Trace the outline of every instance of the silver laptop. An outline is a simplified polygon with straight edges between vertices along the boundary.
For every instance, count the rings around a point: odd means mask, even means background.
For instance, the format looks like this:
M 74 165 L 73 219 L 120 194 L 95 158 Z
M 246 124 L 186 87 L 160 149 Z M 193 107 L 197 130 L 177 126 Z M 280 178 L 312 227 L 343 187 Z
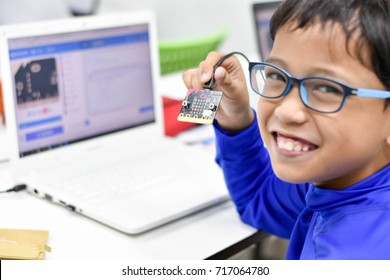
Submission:
M 148 10 L 131 13 L 5 26 L 1 30 L 1 60 L 8 137 L 10 141 L 10 157 L 13 173 L 18 182 L 26 183 L 31 193 L 84 215 L 118 230 L 130 234 L 141 233 L 199 210 L 228 200 L 228 195 L 221 172 L 214 161 L 214 155 L 205 149 L 185 145 L 163 135 L 161 96 L 156 95 L 159 72 L 156 26 L 154 14 Z

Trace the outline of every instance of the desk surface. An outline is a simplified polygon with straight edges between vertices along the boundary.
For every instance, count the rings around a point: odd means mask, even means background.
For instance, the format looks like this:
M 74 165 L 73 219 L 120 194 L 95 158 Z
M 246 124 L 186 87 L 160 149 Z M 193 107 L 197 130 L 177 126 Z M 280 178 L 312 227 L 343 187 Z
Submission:
M 0 194 L 1 228 L 7 228 L 49 230 L 49 244 L 52 248 L 52 252 L 46 254 L 46 259 L 86 259 L 90 260 L 105 259 L 111 260 L 128 259 L 141 259 L 170 260 L 174 259 L 187 260 L 205 259 L 232 246 L 236 247 L 240 242 L 245 241 L 244 248 L 249 245 L 247 239 L 252 238 L 256 233 L 255 229 L 244 224 L 240 220 L 232 203 L 228 202 L 199 212 L 158 228 L 139 235 L 126 235 L 90 219 L 44 200 L 33 196 L 25 192 Z M 12 185 L 9 169 L 9 163 L 0 163 L 0 189 L 4 190 Z

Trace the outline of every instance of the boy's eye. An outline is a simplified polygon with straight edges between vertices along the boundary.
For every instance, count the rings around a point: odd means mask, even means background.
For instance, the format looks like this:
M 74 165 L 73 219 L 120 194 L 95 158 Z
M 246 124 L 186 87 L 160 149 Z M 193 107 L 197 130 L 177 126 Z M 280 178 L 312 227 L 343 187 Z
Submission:
M 280 74 L 281 73 L 275 72 L 267 72 L 266 75 L 266 79 L 274 80 L 277 81 L 281 81 L 285 82 L 286 80 L 285 76 Z
M 340 87 L 336 86 L 323 84 L 320 84 L 313 87 L 312 90 L 313 91 L 320 93 L 329 94 L 339 95 L 343 95 L 343 91 Z

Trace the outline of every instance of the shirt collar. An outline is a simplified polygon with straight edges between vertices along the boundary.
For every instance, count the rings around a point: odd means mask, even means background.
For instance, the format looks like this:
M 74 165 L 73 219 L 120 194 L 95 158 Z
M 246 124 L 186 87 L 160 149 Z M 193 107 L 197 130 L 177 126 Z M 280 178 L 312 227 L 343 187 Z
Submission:
M 343 205 L 372 203 L 375 199 L 376 202 L 388 200 L 388 198 L 381 195 L 382 192 L 390 192 L 390 165 L 388 165 L 377 172 L 361 181 L 341 190 L 325 189 L 311 185 L 305 199 L 306 199 L 306 204 L 309 209 L 313 211 L 321 211 L 335 208 Z

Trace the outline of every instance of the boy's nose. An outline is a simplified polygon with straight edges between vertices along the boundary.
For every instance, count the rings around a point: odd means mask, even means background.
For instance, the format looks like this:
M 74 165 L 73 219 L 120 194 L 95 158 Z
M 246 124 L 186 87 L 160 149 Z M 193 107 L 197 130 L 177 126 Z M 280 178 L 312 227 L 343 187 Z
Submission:
M 282 122 L 287 123 L 296 123 L 298 124 L 306 122 L 307 118 L 307 108 L 303 103 L 299 95 L 299 87 L 295 84 L 290 90 L 287 95 L 281 98 L 279 102 L 275 104 L 276 107 L 274 113 Z

